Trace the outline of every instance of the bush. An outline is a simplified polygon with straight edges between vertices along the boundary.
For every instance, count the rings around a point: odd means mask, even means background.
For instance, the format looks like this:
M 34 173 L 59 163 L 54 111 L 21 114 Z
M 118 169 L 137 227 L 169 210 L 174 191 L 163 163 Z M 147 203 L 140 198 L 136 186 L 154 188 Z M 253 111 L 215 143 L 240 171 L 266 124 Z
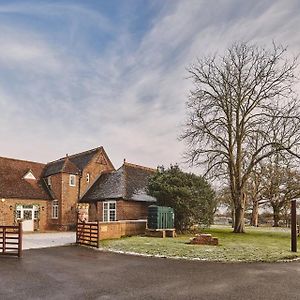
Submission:
M 173 208 L 175 213 L 175 228 L 180 231 L 188 230 L 193 225 L 198 224 L 202 226 L 209 226 L 213 221 L 213 215 L 216 208 L 215 193 L 211 186 L 203 177 L 190 173 L 185 173 L 176 165 L 166 170 L 162 167 L 160 167 L 153 177 L 150 178 L 148 185 L 148 193 L 157 199 L 157 204 L 163 206 L 169 206 Z

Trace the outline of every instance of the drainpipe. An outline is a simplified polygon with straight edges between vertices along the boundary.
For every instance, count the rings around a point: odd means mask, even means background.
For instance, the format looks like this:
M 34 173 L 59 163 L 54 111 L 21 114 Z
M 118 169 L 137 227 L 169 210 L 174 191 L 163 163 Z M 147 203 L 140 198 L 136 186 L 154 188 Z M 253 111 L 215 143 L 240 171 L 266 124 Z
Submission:
M 80 171 L 79 175 L 78 190 L 78 203 L 80 199 L 80 191 L 81 191 L 80 187 L 81 185 L 82 171 Z

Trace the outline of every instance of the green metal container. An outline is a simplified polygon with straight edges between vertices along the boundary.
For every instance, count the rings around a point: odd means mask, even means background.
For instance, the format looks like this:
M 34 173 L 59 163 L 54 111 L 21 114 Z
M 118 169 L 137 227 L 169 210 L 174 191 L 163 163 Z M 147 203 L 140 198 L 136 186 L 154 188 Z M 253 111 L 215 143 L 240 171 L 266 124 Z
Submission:
M 169 207 L 165 207 L 161 206 L 152 205 L 148 207 L 148 228 L 151 229 L 173 229 L 174 227 L 174 212 L 173 208 Z

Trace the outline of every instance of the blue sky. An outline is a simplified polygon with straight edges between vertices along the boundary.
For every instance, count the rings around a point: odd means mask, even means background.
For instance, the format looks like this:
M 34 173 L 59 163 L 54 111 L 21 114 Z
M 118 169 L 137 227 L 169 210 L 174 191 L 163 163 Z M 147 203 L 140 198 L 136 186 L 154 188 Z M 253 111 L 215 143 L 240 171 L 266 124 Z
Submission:
M 300 53 L 300 2 L 296 0 L 212 0 L 170 0 L 144 1 L 140 0 L 88 1 L 23 1 L 0 1 L 0 156 L 5 156 L 45 162 L 70 154 L 103 145 L 116 167 L 120 166 L 124 157 L 131 162 L 155 167 L 159 164 L 181 163 L 184 144 L 178 140 L 185 117 L 185 104 L 191 83 L 187 78 L 186 67 L 201 56 L 222 51 L 236 40 L 252 41 L 266 46 L 275 41 L 289 46 L 290 54 Z

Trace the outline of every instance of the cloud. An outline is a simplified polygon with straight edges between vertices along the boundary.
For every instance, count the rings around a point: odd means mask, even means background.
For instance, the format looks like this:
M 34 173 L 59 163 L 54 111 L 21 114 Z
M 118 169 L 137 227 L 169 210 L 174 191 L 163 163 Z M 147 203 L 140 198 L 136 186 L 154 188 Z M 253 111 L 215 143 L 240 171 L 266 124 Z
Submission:
M 114 163 L 119 166 L 125 156 L 130 161 L 151 166 L 181 162 L 185 145 L 177 140 L 185 117 L 185 103 L 191 83 L 187 78 L 186 67 L 198 57 L 213 52 L 221 52 L 235 40 L 253 40 L 262 44 L 268 44 L 274 39 L 289 45 L 293 51 L 299 50 L 299 38 L 296 32 L 300 25 L 298 1 L 259 1 L 189 1 L 166 1 L 162 7 L 159 1 L 152 4 L 152 13 L 138 38 L 135 30 L 140 24 L 134 17 L 134 5 L 120 8 L 117 19 L 104 9 L 102 5 L 91 7 L 81 3 L 15 2 L 9 5 L 0 5 L 0 45 L 0 100 L 1 118 L 0 139 L 4 141 L 0 155 L 44 161 L 53 160 L 67 153 L 73 153 L 103 144 Z

